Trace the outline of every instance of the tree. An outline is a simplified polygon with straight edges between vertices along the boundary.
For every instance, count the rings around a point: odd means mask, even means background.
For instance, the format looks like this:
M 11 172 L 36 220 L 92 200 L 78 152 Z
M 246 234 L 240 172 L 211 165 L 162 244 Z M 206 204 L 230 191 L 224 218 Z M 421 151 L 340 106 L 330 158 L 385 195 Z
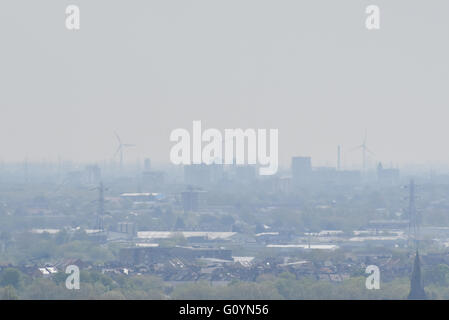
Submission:
M 18 288 L 20 287 L 21 279 L 21 274 L 17 269 L 11 268 L 7 268 L 1 273 L 0 278 L 0 286 L 4 287 L 7 286 L 11 286 L 17 289 Z
M 13 286 L 8 286 L 2 289 L 1 288 L 0 294 L 1 300 L 18 300 L 19 298 L 17 295 L 16 291 Z
M 432 266 L 426 270 L 425 268 L 423 271 L 423 281 L 424 285 L 433 284 L 440 286 L 447 286 L 449 283 L 449 266 L 445 264 L 440 264 Z
M 36 300 L 49 300 L 64 299 L 66 294 L 70 292 L 63 286 L 59 286 L 50 279 L 35 279 L 32 284 L 27 287 L 23 294 L 25 299 Z
M 99 299 L 110 300 L 124 300 L 127 298 L 118 290 L 110 290 L 112 291 L 108 291 L 99 297 L 101 298 Z

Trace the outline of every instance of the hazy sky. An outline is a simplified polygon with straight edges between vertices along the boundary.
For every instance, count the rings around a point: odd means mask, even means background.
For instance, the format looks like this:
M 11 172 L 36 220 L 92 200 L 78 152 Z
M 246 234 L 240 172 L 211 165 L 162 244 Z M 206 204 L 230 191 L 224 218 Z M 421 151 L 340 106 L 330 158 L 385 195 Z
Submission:
M 169 133 L 176 128 L 192 129 L 192 120 L 201 120 L 204 127 L 225 128 L 279 128 L 280 163 L 287 164 L 293 155 L 311 155 L 315 164 L 335 164 L 337 144 L 342 144 L 345 164 L 361 163 L 360 151 L 346 151 L 362 143 L 365 128 L 368 132 L 368 145 L 376 154 L 375 158 L 386 163 L 425 162 L 449 162 L 446 139 L 449 135 L 449 1 L 397 0 L 393 1 L 319 0 L 75 0 L 1 0 L 0 5 L 0 158 L 4 160 L 43 159 L 103 160 L 111 158 L 117 146 L 113 131 L 117 130 L 125 142 L 138 145 L 125 154 L 125 161 L 149 156 L 155 161 L 169 161 Z M 372 3 L 381 8 L 381 30 L 369 32 L 365 27 L 365 7 Z M 68 4 L 79 5 L 81 12 L 81 31 L 68 31 L 65 27 L 65 9 Z

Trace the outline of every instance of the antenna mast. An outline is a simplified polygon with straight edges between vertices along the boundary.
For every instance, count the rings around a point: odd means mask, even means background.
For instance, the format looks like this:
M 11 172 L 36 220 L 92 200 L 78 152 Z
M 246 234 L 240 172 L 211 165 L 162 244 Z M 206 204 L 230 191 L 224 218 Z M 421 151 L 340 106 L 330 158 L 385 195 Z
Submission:
M 413 240 L 417 250 L 418 248 L 419 237 L 420 225 L 420 220 L 417 213 L 415 202 L 415 184 L 413 179 L 411 179 L 409 186 L 409 206 L 408 210 L 409 218 L 409 227 L 408 234 L 409 246 L 412 239 Z

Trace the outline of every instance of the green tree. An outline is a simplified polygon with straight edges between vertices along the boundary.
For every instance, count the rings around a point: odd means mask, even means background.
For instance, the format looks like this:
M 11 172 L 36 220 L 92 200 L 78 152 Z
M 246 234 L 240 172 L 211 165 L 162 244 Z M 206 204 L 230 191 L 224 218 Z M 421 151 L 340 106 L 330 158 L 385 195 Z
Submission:
M 17 269 L 11 268 L 7 268 L 1 272 L 0 277 L 0 286 L 4 287 L 7 286 L 11 286 L 17 289 L 20 287 L 22 277 L 21 273 Z
M 8 286 L 6 287 L 1 289 L 0 294 L 1 300 L 18 300 L 19 298 L 14 287 L 10 286 Z

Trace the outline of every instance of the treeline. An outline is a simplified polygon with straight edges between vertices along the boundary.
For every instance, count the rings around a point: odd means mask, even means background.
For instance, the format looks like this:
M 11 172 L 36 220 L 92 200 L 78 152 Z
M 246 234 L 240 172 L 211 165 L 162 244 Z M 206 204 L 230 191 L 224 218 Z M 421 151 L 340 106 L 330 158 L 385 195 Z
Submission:
M 105 274 L 95 270 L 80 270 L 80 290 L 70 290 L 66 288 L 65 283 L 68 275 L 62 272 L 56 274 L 50 277 L 33 277 L 25 274 L 14 268 L 4 268 L 0 273 L 0 299 L 37 299 L 41 300 L 64 299 L 188 299 L 200 300 L 217 299 L 292 299 L 296 300 L 307 299 L 406 299 L 410 289 L 410 279 L 406 276 L 387 282 L 381 280 L 380 290 L 367 290 L 365 284 L 366 280 L 365 276 L 355 277 L 339 282 L 319 281 L 312 278 L 305 278 L 297 279 L 292 273 L 284 273 L 278 276 L 266 274 L 259 277 L 256 282 L 233 281 L 226 284 L 203 282 L 195 282 L 175 284 L 166 283 L 157 277 L 149 275 L 129 275 L 109 273 Z M 444 264 L 423 267 L 423 280 L 428 299 L 449 299 L 449 266 Z
M 41 300 L 64 299 L 192 299 L 196 300 L 207 299 L 326 299 L 405 299 L 409 291 L 409 279 L 405 277 L 386 283 L 382 283 L 380 290 L 368 290 L 365 286 L 366 278 L 360 277 L 352 278 L 338 283 L 334 283 L 307 278 L 297 280 L 293 274 L 285 273 L 277 277 L 268 275 L 260 277 L 257 282 L 246 282 L 236 281 L 222 285 L 216 285 L 206 282 L 187 283 L 174 285 L 165 283 L 159 278 L 147 275 L 129 276 L 118 274 L 103 274 L 97 271 L 80 271 L 80 290 L 70 290 L 65 287 L 66 273 L 57 274 L 50 278 L 32 278 L 13 268 L 6 268 L 0 272 L 0 299 L 37 299 Z M 449 288 L 438 284 L 439 279 L 433 279 L 426 290 L 430 299 L 449 299 Z

